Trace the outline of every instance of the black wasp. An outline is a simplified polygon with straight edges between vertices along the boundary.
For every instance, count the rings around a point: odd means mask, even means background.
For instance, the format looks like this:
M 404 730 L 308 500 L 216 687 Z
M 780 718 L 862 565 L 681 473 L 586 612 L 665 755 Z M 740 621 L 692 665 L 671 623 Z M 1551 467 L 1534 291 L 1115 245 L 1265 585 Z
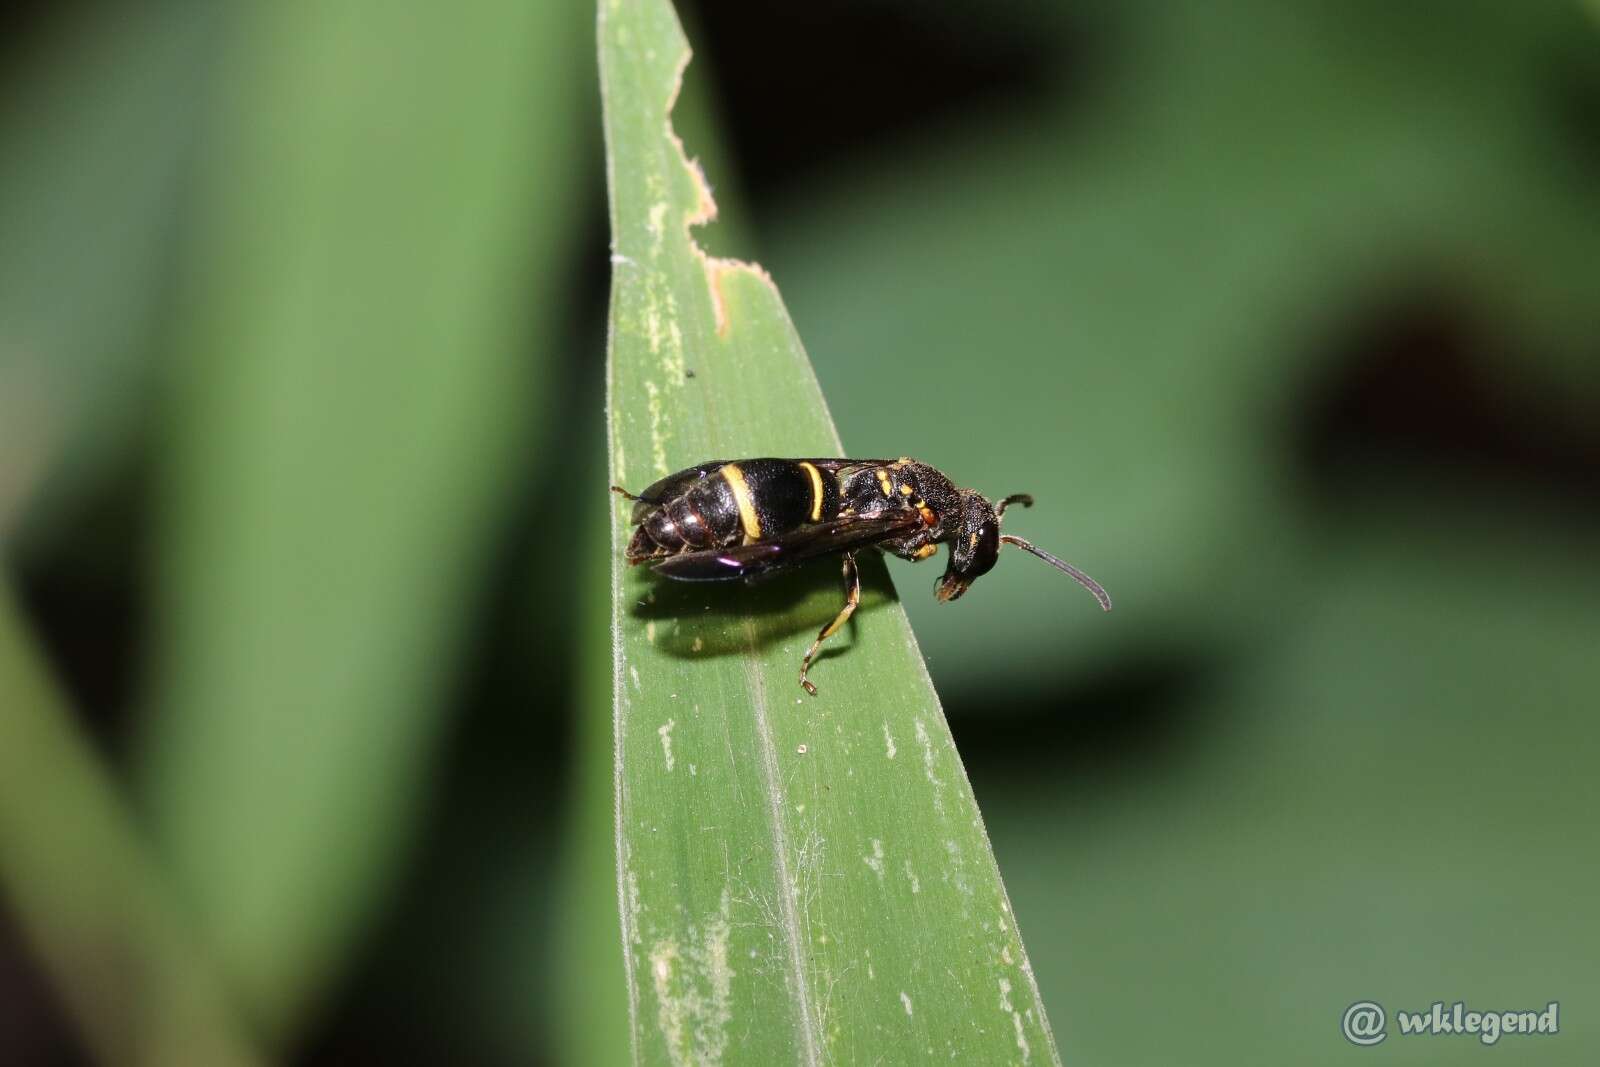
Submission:
M 842 552 L 847 601 L 834 619 L 821 630 L 802 661 L 800 684 L 813 696 L 817 691 L 806 675 L 820 644 L 843 626 L 859 603 L 860 587 L 854 553 L 865 548 L 879 548 L 911 561 L 928 559 L 942 542 L 950 544 L 950 561 L 934 592 L 940 601 L 955 600 L 995 565 L 1002 541 L 1020 547 L 1063 571 L 1091 592 L 1107 612 L 1113 606 L 1103 587 L 1077 569 L 1020 538 L 999 533 L 1001 520 L 1008 505 L 1034 503 L 1028 494 L 1013 494 L 994 504 L 976 491 L 957 488 L 942 471 L 912 459 L 758 459 L 707 462 L 669 475 L 635 495 L 613 485 L 612 490 L 636 502 L 630 520 L 637 526 L 625 551 L 629 564 L 652 562 L 654 570 L 670 578 L 695 582 L 758 578 L 823 555 Z

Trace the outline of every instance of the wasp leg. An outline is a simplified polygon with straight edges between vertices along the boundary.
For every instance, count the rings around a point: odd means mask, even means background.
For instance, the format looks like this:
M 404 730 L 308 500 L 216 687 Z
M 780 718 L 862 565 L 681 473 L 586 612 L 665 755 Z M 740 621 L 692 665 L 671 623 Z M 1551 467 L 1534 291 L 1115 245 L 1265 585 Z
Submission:
M 809 668 L 822 643 L 834 634 L 849 620 L 860 601 L 860 586 L 858 570 L 852 553 L 846 553 L 843 557 L 843 575 L 846 593 L 846 602 L 834 619 L 822 629 L 804 657 L 799 679 L 802 687 L 812 696 L 817 695 L 817 688 L 806 678 Z

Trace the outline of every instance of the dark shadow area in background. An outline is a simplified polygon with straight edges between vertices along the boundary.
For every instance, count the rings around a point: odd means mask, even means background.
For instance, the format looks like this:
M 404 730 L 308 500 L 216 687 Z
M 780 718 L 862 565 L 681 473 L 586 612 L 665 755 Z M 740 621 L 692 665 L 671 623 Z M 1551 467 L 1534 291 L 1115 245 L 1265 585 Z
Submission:
M 1443 291 L 1396 297 L 1364 314 L 1349 316 L 1350 329 L 1331 340 L 1332 358 L 1319 361 L 1333 370 L 1289 417 L 1299 484 L 1306 486 L 1315 506 L 1343 511 L 1350 498 L 1392 480 L 1397 463 L 1408 480 L 1417 467 L 1437 471 L 1444 484 L 1481 483 L 1485 493 L 1503 493 L 1508 485 L 1543 509 L 1550 520 L 1571 525 L 1600 523 L 1600 494 L 1596 494 L 1596 472 L 1600 470 L 1600 412 L 1567 395 L 1560 410 L 1527 388 L 1512 392 L 1504 386 L 1516 358 L 1514 351 L 1493 349 L 1497 324 L 1475 321 L 1465 302 Z M 1558 390 L 1553 385 L 1543 398 L 1553 400 Z
M 1600 180 L 1600 49 L 1595 48 L 1593 38 L 1575 35 L 1563 41 L 1563 46 L 1548 64 L 1551 109 L 1563 126 L 1558 146 L 1570 159 L 1580 181 L 1590 183 Z
M 8 88 L 15 69 L 25 65 L 35 35 L 49 32 L 52 12 L 69 8 L 68 4 L 51 4 L 43 0 L 11 0 L 0 5 L 0 91 Z
M 693 40 L 695 72 L 712 87 L 726 142 L 722 155 L 736 166 L 739 185 L 750 193 L 749 209 L 755 217 L 782 192 L 821 173 L 848 170 L 848 158 L 867 150 L 880 151 L 882 138 L 908 134 L 950 116 L 978 108 L 1013 114 L 1035 108 L 1057 108 L 1063 98 L 1079 98 L 1094 72 L 1089 63 L 1108 51 L 1089 31 L 1086 12 L 1065 12 L 1041 19 L 1035 9 L 998 6 L 917 5 L 879 0 L 831 0 L 776 9 L 762 4 L 685 0 L 677 4 Z M 1070 29 L 1048 32 L 1072 19 Z
M 1195 654 L 1175 653 L 1168 657 L 1127 662 L 1069 691 L 997 693 L 995 701 L 959 698 L 946 702 L 946 711 L 962 757 L 980 795 L 986 783 L 1021 778 L 1036 780 L 1082 779 L 1088 788 L 1112 775 L 1147 775 L 1151 764 L 1181 760 L 1190 743 L 1199 737 L 1201 725 L 1191 710 L 1203 705 L 1207 691 L 1216 684 L 1223 669 L 1214 661 Z
M 394 897 L 294 1060 L 308 1064 L 487 1063 L 480 1045 L 495 1008 L 482 1002 L 484 978 L 499 971 L 491 955 L 508 947 L 484 937 L 484 917 L 523 907 L 528 915 L 547 916 L 571 786 L 577 661 L 572 648 L 583 570 L 576 562 L 578 529 L 552 524 L 552 514 L 568 514 L 589 473 L 605 491 L 597 464 L 542 467 L 543 477 L 520 492 L 496 536 L 477 611 L 462 638 L 463 659 L 452 689 L 442 697 L 448 711 L 419 809 L 422 821 L 405 859 Z M 599 388 L 598 367 L 546 401 L 552 412 L 596 407 L 574 394 Z M 528 454 L 550 454 L 550 434 L 574 431 L 550 425 Z M 544 877 L 531 877 L 523 863 L 530 853 L 543 854 Z M 602 432 L 596 408 L 585 438 L 599 441 Z
M 123 477 L 112 480 L 101 497 L 89 499 L 84 513 L 49 546 L 37 546 L 13 569 L 14 588 L 50 676 L 98 755 L 121 777 L 113 784 L 124 789 L 141 666 L 147 647 L 142 623 L 148 608 L 148 589 L 143 585 L 151 516 L 148 449 L 130 458 Z M 4 893 L 0 891 L 0 1062 L 55 1067 L 86 1067 L 93 1062 L 65 1008 L 16 927 Z
M 0 898 L 0 1062 L 38 1067 L 76 1067 L 91 1061 L 53 992 L 47 985 L 36 967 L 10 912 Z
M 15 587 L 54 678 L 103 754 L 120 763 L 126 756 L 132 728 L 130 717 L 142 678 L 138 673 L 147 651 L 144 622 L 149 608 L 144 576 L 151 559 L 149 547 L 153 514 L 148 502 L 153 487 L 147 448 L 141 448 L 101 496 L 88 499 L 88 506 L 49 546 L 37 545 L 17 569 Z

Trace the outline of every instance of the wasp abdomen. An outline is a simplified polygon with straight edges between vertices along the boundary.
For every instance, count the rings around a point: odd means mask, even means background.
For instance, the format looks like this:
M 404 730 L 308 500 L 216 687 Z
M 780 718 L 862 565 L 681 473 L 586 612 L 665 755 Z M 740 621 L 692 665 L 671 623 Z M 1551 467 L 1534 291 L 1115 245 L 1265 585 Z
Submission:
M 722 518 L 719 507 L 720 501 L 714 497 L 707 499 L 706 493 L 686 493 L 658 508 L 646 518 L 644 526 L 654 541 L 664 547 L 698 549 L 714 547 L 720 542 L 713 521 Z
M 836 478 L 807 460 L 756 459 L 722 464 L 674 487 L 670 497 L 643 501 L 634 516 L 639 526 L 628 545 L 627 558 L 636 561 L 684 552 L 759 542 L 784 534 L 802 525 L 830 520 L 838 515 L 840 494 Z

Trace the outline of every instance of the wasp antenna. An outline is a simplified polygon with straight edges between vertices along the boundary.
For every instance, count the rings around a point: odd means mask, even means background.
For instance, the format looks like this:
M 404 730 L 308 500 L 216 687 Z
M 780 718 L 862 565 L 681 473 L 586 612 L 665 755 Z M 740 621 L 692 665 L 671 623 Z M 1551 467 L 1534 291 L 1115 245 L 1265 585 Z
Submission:
M 639 501 L 641 498 L 616 485 L 609 486 L 611 491 L 631 501 Z
M 1066 562 L 1022 539 L 1012 535 L 1001 535 L 1000 541 L 1014 545 L 1040 558 L 1068 575 L 1085 588 L 1095 597 L 1104 611 L 1112 611 L 1112 600 L 1102 586 L 1084 573 Z
M 1016 503 L 1028 508 L 1033 506 L 1034 500 L 1030 494 L 1022 493 L 1009 495 L 999 501 L 995 508 L 997 518 L 1002 516 L 1009 505 Z

